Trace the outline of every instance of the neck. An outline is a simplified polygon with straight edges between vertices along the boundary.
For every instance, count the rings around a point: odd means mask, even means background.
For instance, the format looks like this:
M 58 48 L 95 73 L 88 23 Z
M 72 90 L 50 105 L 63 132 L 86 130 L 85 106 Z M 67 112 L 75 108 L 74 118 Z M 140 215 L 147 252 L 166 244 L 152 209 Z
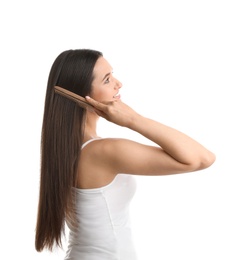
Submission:
M 86 121 L 85 126 L 84 138 L 84 142 L 93 138 L 98 138 L 97 131 L 96 132 L 98 118 L 100 117 L 93 112 L 87 111 Z

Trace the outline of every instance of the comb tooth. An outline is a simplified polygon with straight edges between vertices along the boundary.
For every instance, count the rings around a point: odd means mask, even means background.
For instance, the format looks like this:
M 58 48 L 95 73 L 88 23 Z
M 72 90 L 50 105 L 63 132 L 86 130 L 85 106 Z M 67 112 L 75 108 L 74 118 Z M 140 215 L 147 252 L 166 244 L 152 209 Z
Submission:
M 75 102 L 80 106 L 83 108 L 88 108 L 93 109 L 93 106 L 88 103 L 85 98 L 82 97 L 70 91 L 65 89 L 58 86 L 55 86 L 54 89 L 55 89 L 55 93 L 57 93 Z

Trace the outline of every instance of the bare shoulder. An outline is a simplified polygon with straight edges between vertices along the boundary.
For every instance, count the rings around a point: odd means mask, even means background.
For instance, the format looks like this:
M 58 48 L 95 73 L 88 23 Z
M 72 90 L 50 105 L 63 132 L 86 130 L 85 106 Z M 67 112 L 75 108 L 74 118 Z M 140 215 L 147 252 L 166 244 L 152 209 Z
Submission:
M 112 138 L 102 138 L 100 139 L 94 140 L 86 145 L 82 150 L 80 160 L 79 162 L 77 186 L 81 188 L 95 188 L 100 187 L 106 185 L 112 181 L 119 172 L 117 164 L 113 164 L 120 153 L 121 155 L 122 147 L 126 147 L 130 141 L 128 140 Z
M 94 156 L 100 160 L 106 160 L 110 161 L 113 160 L 117 160 L 124 157 L 123 155 L 128 153 L 132 153 L 136 151 L 142 150 L 146 147 L 148 147 L 148 146 L 132 140 L 121 138 L 101 138 L 91 143 L 91 147 L 89 148 L 88 146 L 88 150 L 90 149 Z
M 82 150 L 79 166 L 79 179 L 83 180 L 83 183 L 86 179 L 93 186 L 105 184 L 111 182 L 115 176 L 119 173 L 139 175 L 163 175 L 181 173 L 190 171 L 190 168 L 186 165 L 179 162 L 173 158 L 157 145 L 146 145 L 129 139 L 111 138 L 105 138 L 97 140 L 90 143 Z
M 82 156 L 85 157 L 93 158 L 94 162 L 98 161 L 99 162 L 107 162 L 107 163 L 114 159 L 118 158 L 121 154 L 127 150 L 131 151 L 132 148 L 132 151 L 135 147 L 133 146 L 140 146 L 140 144 L 136 142 L 127 139 L 117 138 L 102 138 L 93 141 L 86 145 L 83 149 Z
M 163 175 L 181 173 L 190 171 L 189 170 L 188 166 L 179 162 L 166 153 L 163 149 L 156 145 L 148 145 L 144 144 L 131 140 L 127 139 L 115 138 L 105 138 L 91 143 L 90 152 L 88 153 L 90 160 L 97 169 L 101 169 L 109 175 L 115 175 L 119 173 L 139 175 Z M 89 151 L 89 145 L 88 148 Z
M 144 166 L 148 163 L 156 160 L 156 156 L 162 151 L 159 147 L 142 144 L 138 142 L 132 140 L 120 138 L 103 138 L 105 139 L 100 139 L 93 142 L 88 145 L 87 149 L 84 151 L 90 161 L 93 161 L 93 165 L 96 165 L 97 169 L 101 168 L 115 174 L 119 173 L 138 174 L 146 174 L 147 166 L 145 169 Z

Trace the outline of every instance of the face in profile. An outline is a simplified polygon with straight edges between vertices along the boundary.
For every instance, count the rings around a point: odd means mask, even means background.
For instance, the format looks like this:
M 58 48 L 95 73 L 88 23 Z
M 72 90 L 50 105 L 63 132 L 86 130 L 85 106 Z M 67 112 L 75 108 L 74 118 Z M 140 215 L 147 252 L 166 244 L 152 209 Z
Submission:
M 120 98 L 119 90 L 122 86 L 122 83 L 113 76 L 113 70 L 111 66 L 108 62 L 104 57 L 100 57 L 97 61 L 94 68 L 93 73 L 94 79 L 92 83 L 92 90 L 90 96 L 94 99 L 101 102 L 104 101 L 108 101 L 119 100 Z

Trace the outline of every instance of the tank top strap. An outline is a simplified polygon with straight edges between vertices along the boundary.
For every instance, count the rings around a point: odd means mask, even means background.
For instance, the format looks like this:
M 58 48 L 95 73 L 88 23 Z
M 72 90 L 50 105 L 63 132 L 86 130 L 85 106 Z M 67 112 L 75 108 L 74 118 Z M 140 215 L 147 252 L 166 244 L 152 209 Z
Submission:
M 102 138 L 97 137 L 99 138 L 93 138 L 85 142 L 81 147 L 82 150 L 87 144 L 88 144 L 93 141 L 101 139 Z

